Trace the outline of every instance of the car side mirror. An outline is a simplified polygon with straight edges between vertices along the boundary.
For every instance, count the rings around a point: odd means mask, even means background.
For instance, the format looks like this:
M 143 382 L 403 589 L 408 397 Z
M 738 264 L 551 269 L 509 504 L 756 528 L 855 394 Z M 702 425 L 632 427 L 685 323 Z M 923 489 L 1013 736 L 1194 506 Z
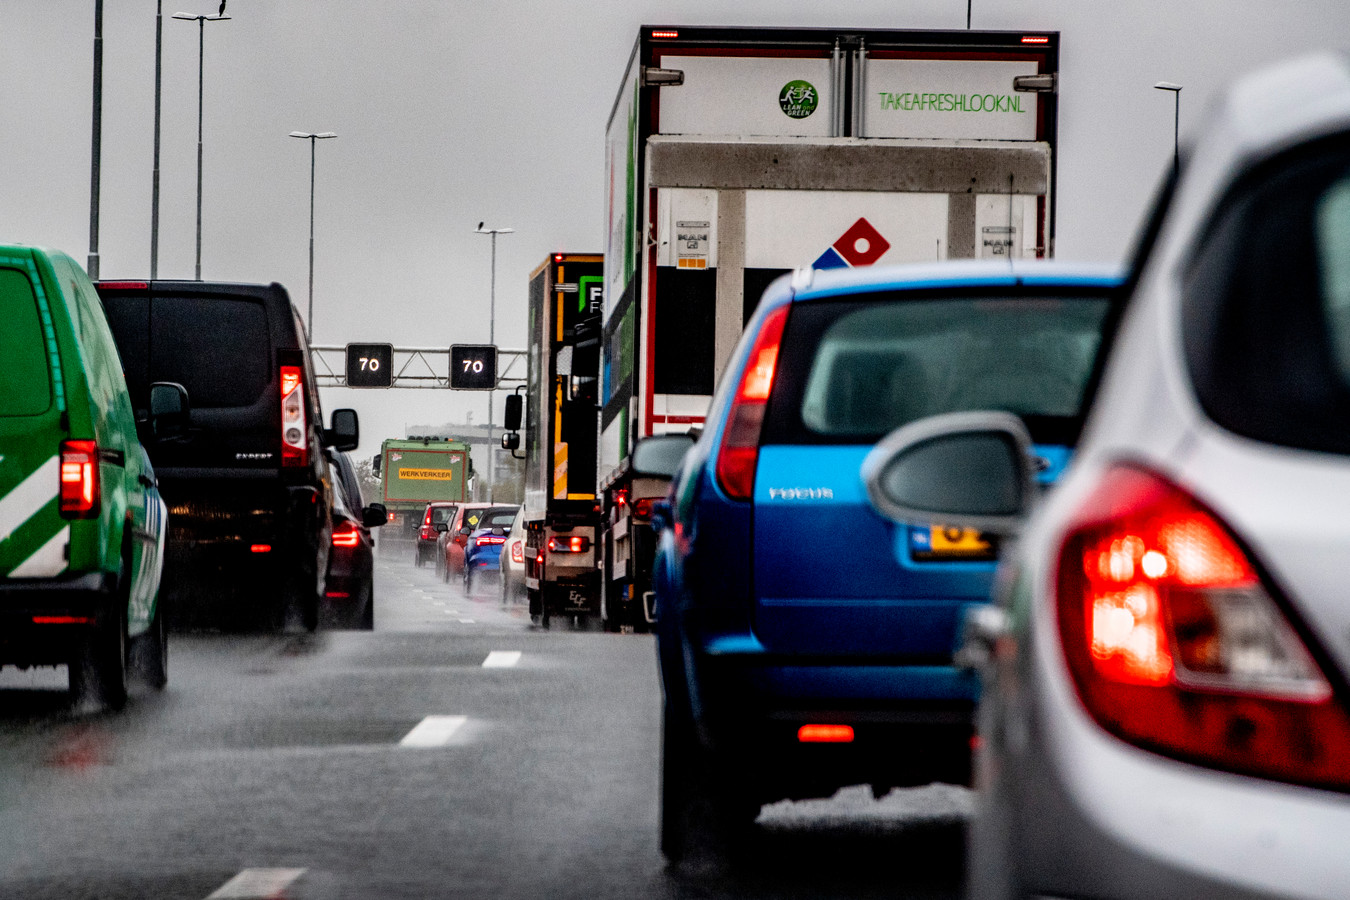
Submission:
M 1036 494 L 1030 436 L 1020 418 L 1007 412 L 988 411 L 951 413 L 921 419 L 901 427 L 885 437 L 866 457 L 861 473 L 871 505 L 886 518 L 906 524 L 926 524 L 935 522 L 1002 535 L 1016 534 L 1027 517 Z
M 513 451 L 519 448 L 520 444 L 520 437 L 518 433 L 514 432 L 509 432 L 501 435 L 501 447 L 506 450 Z
M 378 527 L 386 524 L 388 515 L 386 505 L 378 503 L 373 503 L 364 508 L 362 519 L 364 526 L 368 528 Z
M 340 451 L 351 451 L 356 449 L 359 443 L 359 424 L 357 412 L 353 409 L 346 408 L 333 411 L 331 418 L 331 428 L 325 430 L 324 437 L 324 444 Z
M 693 438 L 686 434 L 664 434 L 644 438 L 637 442 L 631 455 L 631 470 L 635 474 L 665 478 L 672 478 L 679 469 L 685 455 L 695 442 Z
M 181 384 L 170 382 L 156 382 L 150 386 L 150 420 L 154 435 L 159 439 L 172 439 L 180 436 L 187 430 L 190 420 L 190 405 L 187 391 Z
M 449 526 L 447 522 L 433 523 L 433 530 L 437 533 L 447 533 Z

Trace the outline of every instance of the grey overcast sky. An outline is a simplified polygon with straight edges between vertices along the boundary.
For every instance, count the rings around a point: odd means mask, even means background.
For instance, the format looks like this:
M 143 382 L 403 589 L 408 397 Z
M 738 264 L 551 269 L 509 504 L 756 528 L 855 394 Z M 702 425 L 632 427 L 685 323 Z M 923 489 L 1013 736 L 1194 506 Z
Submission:
M 517 231 L 498 240 L 496 342 L 506 348 L 524 344 L 526 276 L 549 252 L 602 250 L 603 128 L 640 23 L 956 29 L 965 26 L 965 0 L 738 0 L 589 0 L 229 0 L 230 21 L 207 23 L 205 39 L 203 278 L 284 283 L 303 312 L 307 299 L 309 146 L 290 131 L 335 131 L 339 138 L 318 145 L 314 340 L 332 344 L 368 340 L 423 347 L 488 339 L 489 240 L 472 232 L 479 221 Z M 974 28 L 1058 31 L 1062 33 L 1058 257 L 1120 260 L 1172 151 L 1173 97 L 1151 88 L 1159 79 L 1180 83 L 1182 141 L 1218 88 L 1235 76 L 1292 54 L 1350 43 L 1350 2 L 1334 0 L 973 0 Z M 89 249 L 90 126 L 94 0 L 4 0 L 0 21 L 0 240 L 59 247 L 84 263 Z M 156 0 L 107 0 L 104 5 L 104 86 L 100 249 L 102 277 L 145 277 L 149 271 Z M 219 0 L 164 0 L 160 276 L 192 278 L 194 265 L 198 25 L 169 17 L 172 13 L 215 14 Z M 363 418 L 362 456 L 409 424 L 485 419 L 485 398 L 437 391 L 332 391 L 324 390 L 324 407 L 355 406 Z

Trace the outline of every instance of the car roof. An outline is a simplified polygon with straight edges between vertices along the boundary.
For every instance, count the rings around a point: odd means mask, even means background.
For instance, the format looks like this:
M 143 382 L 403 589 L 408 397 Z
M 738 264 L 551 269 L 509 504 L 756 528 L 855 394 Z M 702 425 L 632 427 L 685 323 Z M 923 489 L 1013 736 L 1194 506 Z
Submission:
M 959 260 L 824 270 L 802 269 L 777 281 L 765 294 L 765 305 L 876 291 L 938 289 L 945 288 L 1019 286 L 1076 286 L 1110 289 L 1123 284 L 1125 269 L 1120 265 L 1037 259 L 1033 260 Z

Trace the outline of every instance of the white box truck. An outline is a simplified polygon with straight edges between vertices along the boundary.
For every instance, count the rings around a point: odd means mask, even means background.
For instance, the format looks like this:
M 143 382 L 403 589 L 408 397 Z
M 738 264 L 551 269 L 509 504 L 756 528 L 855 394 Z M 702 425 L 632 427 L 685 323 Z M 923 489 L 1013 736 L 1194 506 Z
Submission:
M 718 378 L 764 288 L 777 276 L 802 266 L 821 268 L 953 258 L 1050 256 L 1053 249 L 1059 35 L 1055 32 L 907 31 L 643 26 L 636 41 L 606 128 L 606 234 L 598 471 L 602 508 L 601 585 L 606 622 L 641 629 L 654 544 L 642 501 L 665 493 L 664 479 L 632 470 L 632 448 L 643 436 L 700 429 Z

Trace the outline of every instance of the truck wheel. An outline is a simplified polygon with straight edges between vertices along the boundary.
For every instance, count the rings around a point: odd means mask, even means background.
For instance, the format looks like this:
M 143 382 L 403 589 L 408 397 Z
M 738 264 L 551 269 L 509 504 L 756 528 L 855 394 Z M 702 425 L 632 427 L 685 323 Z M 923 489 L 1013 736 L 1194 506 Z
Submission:
M 69 661 L 69 688 L 73 704 L 79 709 L 90 711 L 105 708 L 116 711 L 123 708 L 127 700 L 127 649 L 125 606 L 118 608 L 115 622 L 106 623 L 91 630 L 79 641 Z
M 148 686 L 156 690 L 162 690 L 167 682 L 168 635 L 165 622 L 164 601 L 162 597 L 156 604 L 156 610 L 149 629 L 143 634 L 131 640 L 129 654 L 132 668 Z

